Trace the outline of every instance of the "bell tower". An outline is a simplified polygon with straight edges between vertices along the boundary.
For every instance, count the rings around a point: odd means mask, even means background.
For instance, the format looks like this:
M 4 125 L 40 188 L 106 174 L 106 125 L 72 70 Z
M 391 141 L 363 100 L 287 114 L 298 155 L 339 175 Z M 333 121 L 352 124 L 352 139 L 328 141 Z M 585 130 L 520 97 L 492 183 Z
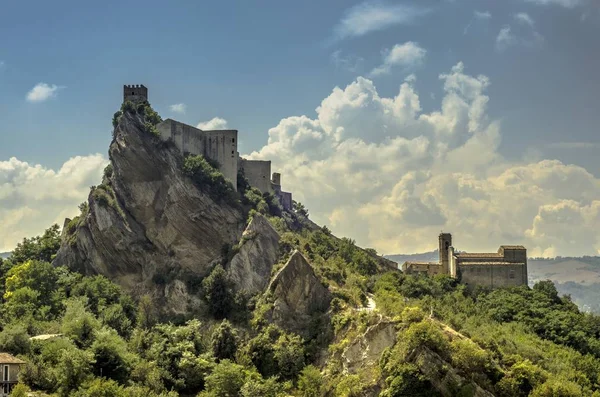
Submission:
M 449 249 L 452 245 L 452 237 L 450 233 L 440 233 L 439 238 L 439 262 L 441 266 L 441 274 L 450 274 L 449 261 Z

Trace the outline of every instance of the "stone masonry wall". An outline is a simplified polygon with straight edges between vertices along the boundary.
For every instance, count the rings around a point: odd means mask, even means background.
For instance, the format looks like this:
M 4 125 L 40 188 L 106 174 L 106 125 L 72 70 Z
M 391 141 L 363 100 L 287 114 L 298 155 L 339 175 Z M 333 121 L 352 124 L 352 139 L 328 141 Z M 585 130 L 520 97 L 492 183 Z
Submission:
M 527 272 L 526 265 L 459 265 L 458 268 L 461 274 L 461 283 L 473 286 L 478 285 L 491 288 L 506 287 L 512 286 L 527 285 Z
M 220 170 L 223 174 L 233 185 L 237 190 L 238 153 L 237 155 L 237 130 L 215 130 L 211 131 L 203 131 L 206 135 L 205 155 L 210 158 L 217 161 L 220 166 Z
M 237 139 L 237 130 L 226 130 L 204 131 L 177 121 L 171 119 L 167 119 L 156 126 L 162 140 L 167 140 L 172 139 L 177 148 L 184 154 L 201 155 L 216 161 L 219 163 L 219 169 L 223 174 L 233 185 L 237 190 L 237 172 L 238 168 Z
M 271 181 L 271 161 L 241 159 L 240 163 L 240 167 L 244 170 L 244 174 L 251 186 L 258 188 L 262 193 L 272 192 Z

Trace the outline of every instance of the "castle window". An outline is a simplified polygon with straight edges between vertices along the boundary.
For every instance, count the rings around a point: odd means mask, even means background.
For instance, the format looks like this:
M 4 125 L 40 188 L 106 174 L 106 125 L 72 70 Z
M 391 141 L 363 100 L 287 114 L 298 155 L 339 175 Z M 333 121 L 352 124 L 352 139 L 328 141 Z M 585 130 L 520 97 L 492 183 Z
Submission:
M 231 153 L 232 153 L 233 156 L 234 152 L 233 149 Z
M 135 92 L 132 92 L 132 95 L 135 95 Z
M 514 279 L 515 277 L 515 272 L 514 270 L 510 270 L 509 273 L 509 277 L 510 279 Z
M 235 143 L 235 138 L 232 138 L 232 143 Z

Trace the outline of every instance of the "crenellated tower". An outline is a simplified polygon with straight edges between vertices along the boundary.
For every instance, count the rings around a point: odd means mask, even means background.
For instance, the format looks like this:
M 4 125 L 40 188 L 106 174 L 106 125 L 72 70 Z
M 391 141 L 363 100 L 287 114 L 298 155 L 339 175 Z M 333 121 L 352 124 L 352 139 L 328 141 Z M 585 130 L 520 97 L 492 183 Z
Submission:
M 148 100 L 148 89 L 143 85 L 123 85 L 123 102 L 130 101 L 135 103 L 138 102 L 143 102 Z

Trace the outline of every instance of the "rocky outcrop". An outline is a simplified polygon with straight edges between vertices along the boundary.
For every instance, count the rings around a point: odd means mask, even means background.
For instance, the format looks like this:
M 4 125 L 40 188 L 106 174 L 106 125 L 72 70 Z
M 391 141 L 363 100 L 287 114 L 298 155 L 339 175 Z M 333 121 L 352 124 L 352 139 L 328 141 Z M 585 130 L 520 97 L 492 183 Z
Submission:
M 381 319 L 374 325 L 368 327 L 365 333 L 351 342 L 342 354 L 342 360 L 345 372 L 354 373 L 366 367 L 371 367 L 377 365 L 382 353 L 385 349 L 393 346 L 396 342 L 396 323 L 385 319 Z
M 115 129 L 109 152 L 113 174 L 100 186 L 93 189 L 88 199 L 89 208 L 78 222 L 75 230 L 67 231 L 71 235 L 65 237 L 54 264 L 67 266 L 86 274 L 102 274 L 116 281 L 133 293 L 150 293 L 156 296 L 165 296 L 165 286 L 180 274 L 184 274 L 188 277 L 202 277 L 208 272 L 212 263 L 221 259 L 222 246 L 235 244 L 241 236 L 246 219 L 240 207 L 227 202 L 214 199 L 182 173 L 183 156 L 172 144 L 162 142 L 148 131 L 141 116 L 127 111 L 121 118 Z M 181 302 L 182 284 L 172 284 L 180 298 L 174 301 Z M 164 281 L 167 274 L 171 277 L 171 281 Z M 152 281 L 163 280 L 162 284 Z
M 275 275 L 268 288 L 274 300 L 271 315 L 271 320 L 283 328 L 306 336 L 310 325 L 315 316 L 319 316 L 328 310 L 331 297 L 329 290 L 324 286 L 315 274 L 313 269 L 300 252 L 296 250 L 281 270 Z
M 463 377 L 447 362 L 441 358 L 438 354 L 423 346 L 419 346 L 407 357 L 407 361 L 414 363 L 443 397 L 450 397 L 460 395 L 467 395 L 475 397 L 494 397 L 494 395 L 473 382 Z
M 271 273 L 273 266 L 277 261 L 279 257 L 279 244 L 280 236 L 273 228 L 267 219 L 262 214 L 256 214 L 253 218 L 244 232 L 238 247 L 238 251 L 227 266 L 227 270 L 229 277 L 237 291 L 243 291 L 251 295 L 264 291 L 268 284 L 271 277 Z

